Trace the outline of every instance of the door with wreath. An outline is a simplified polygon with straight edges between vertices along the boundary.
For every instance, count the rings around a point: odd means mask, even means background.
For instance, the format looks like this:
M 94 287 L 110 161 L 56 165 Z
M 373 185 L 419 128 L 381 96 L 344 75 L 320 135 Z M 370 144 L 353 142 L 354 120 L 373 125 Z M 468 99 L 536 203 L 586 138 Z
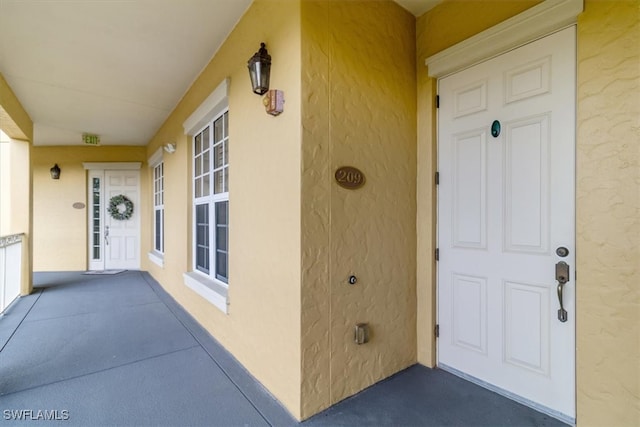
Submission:
M 89 270 L 140 269 L 140 223 L 139 188 L 140 170 L 92 170 L 89 179 L 90 202 L 89 219 L 90 236 L 89 241 Z

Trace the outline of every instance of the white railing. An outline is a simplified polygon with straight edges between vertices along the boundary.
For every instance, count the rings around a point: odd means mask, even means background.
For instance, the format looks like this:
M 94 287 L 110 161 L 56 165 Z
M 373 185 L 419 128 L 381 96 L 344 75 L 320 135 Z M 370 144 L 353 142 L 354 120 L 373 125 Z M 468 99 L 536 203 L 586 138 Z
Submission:
M 20 294 L 21 279 L 22 267 L 22 249 L 24 234 L 16 234 L 14 235 L 4 236 L 0 237 L 0 315 Z

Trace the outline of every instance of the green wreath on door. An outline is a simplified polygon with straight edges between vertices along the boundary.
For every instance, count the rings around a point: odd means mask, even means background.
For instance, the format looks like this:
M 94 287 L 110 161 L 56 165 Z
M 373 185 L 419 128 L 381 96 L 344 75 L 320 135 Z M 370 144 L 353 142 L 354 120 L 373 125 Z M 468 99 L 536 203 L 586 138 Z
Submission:
M 133 216 L 134 206 L 132 201 L 124 195 L 120 194 L 112 197 L 109 202 L 108 211 L 112 218 L 119 221 L 128 220 Z M 124 210 L 120 209 L 124 205 Z

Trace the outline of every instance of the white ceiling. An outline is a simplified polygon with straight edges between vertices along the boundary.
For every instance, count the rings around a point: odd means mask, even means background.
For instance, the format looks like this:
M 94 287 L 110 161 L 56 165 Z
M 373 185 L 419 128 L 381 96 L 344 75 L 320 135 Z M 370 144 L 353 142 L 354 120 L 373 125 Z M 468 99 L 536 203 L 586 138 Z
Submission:
M 0 0 L 0 71 L 34 122 L 34 145 L 82 145 L 82 133 L 99 134 L 102 145 L 146 145 L 198 75 L 218 49 L 253 0 Z M 441 0 L 394 0 L 418 17 Z

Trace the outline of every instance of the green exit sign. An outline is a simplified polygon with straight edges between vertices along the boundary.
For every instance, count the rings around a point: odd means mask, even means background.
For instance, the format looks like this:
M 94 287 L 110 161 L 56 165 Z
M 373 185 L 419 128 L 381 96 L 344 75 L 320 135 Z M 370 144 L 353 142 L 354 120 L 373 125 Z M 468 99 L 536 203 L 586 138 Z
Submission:
M 97 135 L 89 134 L 85 133 L 82 135 L 83 141 L 85 144 L 94 145 L 99 145 L 100 141 L 100 137 Z

